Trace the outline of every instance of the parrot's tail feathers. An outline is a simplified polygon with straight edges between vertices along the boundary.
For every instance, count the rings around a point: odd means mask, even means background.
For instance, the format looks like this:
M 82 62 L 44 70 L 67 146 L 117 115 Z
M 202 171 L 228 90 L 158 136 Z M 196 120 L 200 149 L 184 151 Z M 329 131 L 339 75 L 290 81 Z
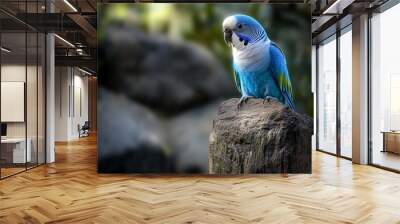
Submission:
M 295 106 L 293 102 L 291 95 L 290 97 L 289 94 L 285 91 L 284 90 L 283 95 L 285 99 L 286 104 L 294 111 L 295 111 Z

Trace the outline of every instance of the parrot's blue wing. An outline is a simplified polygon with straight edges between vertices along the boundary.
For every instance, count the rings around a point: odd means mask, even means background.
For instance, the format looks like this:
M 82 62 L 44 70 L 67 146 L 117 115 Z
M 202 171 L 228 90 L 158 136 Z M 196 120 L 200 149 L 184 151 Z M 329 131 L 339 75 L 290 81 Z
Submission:
M 242 92 L 241 90 L 241 86 L 239 74 L 237 67 L 236 68 L 235 64 L 233 64 L 234 76 L 234 80 L 237 88 L 240 93 Z
M 293 100 L 293 92 L 291 83 L 287 68 L 286 61 L 283 53 L 281 50 L 275 43 L 271 42 L 270 49 L 271 67 L 271 71 L 275 80 L 276 81 L 281 92 L 284 98 L 286 103 L 291 109 L 295 110 L 295 106 Z

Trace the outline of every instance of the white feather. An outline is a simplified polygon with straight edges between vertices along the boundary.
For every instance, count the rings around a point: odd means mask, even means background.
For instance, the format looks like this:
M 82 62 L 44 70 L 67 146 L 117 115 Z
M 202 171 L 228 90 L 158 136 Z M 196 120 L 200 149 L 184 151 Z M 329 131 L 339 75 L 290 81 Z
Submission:
M 237 20 L 235 17 L 236 16 L 230 16 L 226 18 L 223 22 L 223 27 L 228 27 L 232 28 L 236 26 Z
M 246 46 L 241 42 L 236 34 L 232 34 L 232 51 L 234 63 L 242 69 L 246 69 L 248 71 L 253 71 L 258 69 L 262 65 L 269 64 L 270 57 L 269 56 L 269 45 L 271 44 L 269 39 L 261 41 L 254 43 L 250 43 Z

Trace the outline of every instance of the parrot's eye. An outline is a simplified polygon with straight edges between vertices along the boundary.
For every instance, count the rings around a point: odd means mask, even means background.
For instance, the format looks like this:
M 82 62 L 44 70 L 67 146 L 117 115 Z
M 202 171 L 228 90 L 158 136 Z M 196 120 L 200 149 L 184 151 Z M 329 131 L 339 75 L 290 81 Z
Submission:
M 242 24 L 239 24 L 238 27 L 240 30 L 242 28 Z

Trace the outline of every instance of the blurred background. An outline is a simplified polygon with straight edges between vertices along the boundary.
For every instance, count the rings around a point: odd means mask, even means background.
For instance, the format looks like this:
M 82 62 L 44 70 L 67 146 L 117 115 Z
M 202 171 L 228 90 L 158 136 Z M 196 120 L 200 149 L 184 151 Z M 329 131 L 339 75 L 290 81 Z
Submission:
M 99 4 L 98 31 L 99 50 L 98 139 L 98 170 L 102 173 L 116 172 L 121 173 L 208 173 L 208 139 L 212 126 L 212 122 L 222 101 L 234 97 L 240 97 L 233 80 L 231 50 L 223 41 L 222 22 L 226 16 L 238 13 L 251 15 L 264 25 L 271 40 L 278 44 L 285 54 L 293 85 L 296 108 L 298 112 L 313 116 L 313 100 L 311 90 L 311 14 L 308 4 L 259 4 L 249 3 L 227 4 L 218 3 L 210 4 L 165 4 L 157 3 L 123 4 Z

